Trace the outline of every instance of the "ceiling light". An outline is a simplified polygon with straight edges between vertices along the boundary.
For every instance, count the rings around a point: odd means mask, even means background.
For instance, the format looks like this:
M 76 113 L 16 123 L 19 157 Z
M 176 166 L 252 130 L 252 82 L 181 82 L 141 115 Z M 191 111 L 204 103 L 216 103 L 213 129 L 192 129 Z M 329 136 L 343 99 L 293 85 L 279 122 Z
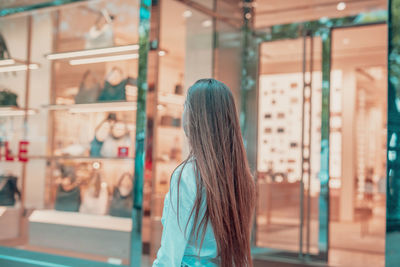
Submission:
M 208 27 L 212 26 L 212 21 L 210 20 L 205 20 L 202 22 L 202 26 L 204 27 Z
M 183 12 L 182 15 L 184 18 L 188 18 L 192 16 L 192 12 L 189 10 L 187 10 Z
M 114 47 L 104 48 L 85 50 L 76 51 L 50 54 L 46 55 L 46 58 L 50 60 L 64 59 L 71 58 L 89 56 L 105 54 L 123 52 L 132 51 L 136 51 L 139 49 L 139 45 L 134 45 L 118 46 Z
M 158 52 L 159 56 L 165 56 L 166 54 L 166 52 L 162 50 L 161 50 Z
M 95 169 L 99 169 L 100 167 L 100 163 L 98 162 L 93 162 L 92 167 Z
M 340 11 L 341 11 L 345 10 L 346 6 L 346 3 L 344 2 L 339 2 L 337 5 L 337 10 Z
M 344 38 L 343 40 L 343 44 L 346 45 L 347 45 L 351 42 L 350 41 L 348 38 Z
M 9 65 L 13 65 L 15 62 L 15 60 L 11 59 L 2 59 L 4 60 L 0 60 L 0 66 Z
M 69 60 L 70 65 L 77 65 L 88 64 L 104 62 L 117 61 L 123 60 L 136 59 L 138 58 L 138 54 L 127 54 L 123 55 L 109 56 L 102 57 L 88 58 Z
M 0 73 L 3 72 L 23 71 L 26 71 L 28 68 L 32 70 L 40 68 L 38 64 L 30 64 L 28 65 L 16 65 L 0 67 Z

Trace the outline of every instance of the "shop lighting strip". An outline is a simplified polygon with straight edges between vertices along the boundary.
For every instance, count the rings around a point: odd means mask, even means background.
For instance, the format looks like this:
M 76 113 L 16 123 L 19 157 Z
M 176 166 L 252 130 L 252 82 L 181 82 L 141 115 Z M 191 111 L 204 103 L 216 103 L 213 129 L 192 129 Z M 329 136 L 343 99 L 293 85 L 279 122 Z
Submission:
M 123 60 L 136 59 L 138 58 L 138 54 L 134 53 L 136 54 L 130 54 L 111 56 L 100 57 L 88 58 L 78 59 L 70 60 L 69 63 L 71 65 L 77 65 L 88 64 L 104 62 L 117 61 Z
M 90 56 L 106 54 L 131 51 L 136 51 L 139 49 L 139 45 L 136 44 L 134 45 L 118 46 L 114 47 L 102 48 L 86 50 L 84 50 L 69 52 L 58 53 L 50 54 L 46 55 L 46 58 L 50 60 L 67 59 L 79 57 Z
M 0 73 L 5 72 L 23 71 L 26 71 L 29 67 L 29 69 L 34 70 L 39 68 L 39 65 L 37 64 L 31 64 L 27 65 L 16 65 L 6 66 L 0 67 Z

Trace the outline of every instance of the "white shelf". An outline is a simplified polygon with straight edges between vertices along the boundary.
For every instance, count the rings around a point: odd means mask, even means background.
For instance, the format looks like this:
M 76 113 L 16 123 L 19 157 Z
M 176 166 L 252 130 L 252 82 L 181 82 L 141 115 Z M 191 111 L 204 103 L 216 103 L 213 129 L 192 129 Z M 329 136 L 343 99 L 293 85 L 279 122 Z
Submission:
M 13 106 L 3 106 L 1 107 L 0 108 L 0 117 L 19 116 L 24 116 L 26 111 L 27 111 L 27 115 L 33 115 L 38 113 L 38 110 L 34 109 L 29 109 L 25 110 L 24 108 L 21 108 Z
M 91 228 L 95 228 L 107 230 L 130 232 L 132 228 L 132 223 L 131 219 L 118 217 L 106 216 L 102 216 L 87 214 L 76 212 L 67 212 L 52 210 L 35 210 L 29 217 L 29 222 L 66 225 L 70 226 Z
M 158 100 L 160 104 L 170 104 L 179 105 L 183 105 L 185 100 L 185 96 L 181 95 L 173 94 L 169 93 L 160 93 L 158 96 Z
M 31 160 L 58 160 L 62 159 L 69 160 L 91 160 L 95 161 L 110 160 L 128 160 L 133 161 L 136 159 L 133 157 L 101 157 L 81 156 L 74 156 L 64 155 L 44 156 L 35 156 L 31 155 L 33 156 L 28 156 L 28 159 Z
M 100 112 L 123 111 L 136 111 L 137 107 L 137 103 L 130 101 L 117 101 L 113 102 L 102 102 L 86 104 L 82 104 L 60 105 L 47 105 L 42 107 L 49 110 L 58 111 L 67 111 L 71 113 L 79 113 Z

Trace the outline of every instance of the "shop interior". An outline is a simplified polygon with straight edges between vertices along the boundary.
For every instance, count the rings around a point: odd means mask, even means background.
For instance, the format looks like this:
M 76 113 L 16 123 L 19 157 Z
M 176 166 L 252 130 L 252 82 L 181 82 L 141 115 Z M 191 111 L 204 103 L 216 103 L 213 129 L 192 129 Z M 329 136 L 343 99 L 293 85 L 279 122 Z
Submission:
M 369 264 L 383 267 L 385 258 L 386 132 L 387 104 L 387 73 L 386 69 L 387 47 L 387 26 L 383 24 L 359 27 L 341 28 L 332 30 L 330 118 L 330 150 L 329 154 L 330 174 L 329 263 L 335 266 L 365 266 Z M 307 59 L 313 54 L 313 72 L 306 71 L 305 81 L 312 81 L 312 92 L 306 90 L 303 101 L 303 46 L 310 47 L 310 37 L 304 42 L 302 38 L 265 42 L 260 45 L 260 57 L 258 96 L 258 115 L 257 180 L 259 191 L 255 232 L 256 246 L 271 249 L 272 256 L 277 251 L 299 252 L 300 248 L 312 254 L 318 254 L 319 172 L 320 166 L 321 132 L 322 42 L 320 37 L 313 37 L 313 49 L 305 51 Z M 337 5 L 325 5 L 307 5 L 306 1 L 295 1 L 299 4 L 283 1 L 273 7 L 258 3 L 255 20 L 256 28 L 262 29 L 276 21 L 288 23 L 293 22 L 290 17 L 300 12 L 294 8 L 302 9 L 305 21 L 318 15 L 314 11 L 325 12 L 332 18 L 339 12 Z M 383 1 L 369 1 L 364 6 L 349 3 L 344 11 L 349 15 L 369 7 L 379 8 Z M 301 183 L 302 170 L 310 168 L 310 176 L 304 175 Z M 311 62 L 306 61 L 306 70 Z M 304 243 L 300 244 L 301 234 Z M 302 138 L 304 148 L 302 152 Z

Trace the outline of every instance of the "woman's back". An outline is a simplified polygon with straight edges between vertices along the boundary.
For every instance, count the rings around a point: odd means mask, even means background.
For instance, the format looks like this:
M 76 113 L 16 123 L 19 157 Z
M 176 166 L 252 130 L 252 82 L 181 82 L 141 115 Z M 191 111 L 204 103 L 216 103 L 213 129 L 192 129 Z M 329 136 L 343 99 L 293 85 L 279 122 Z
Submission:
M 161 221 L 163 225 L 163 231 L 161 243 L 161 248 L 157 255 L 157 259 L 152 266 L 218 266 L 217 251 L 217 246 L 211 223 L 208 223 L 202 245 L 200 249 L 201 240 L 196 239 L 195 235 L 190 234 L 193 228 L 193 215 L 189 220 L 196 198 L 196 185 L 195 168 L 194 159 L 187 162 L 185 166 L 182 165 L 177 168 L 172 176 L 170 190 L 167 194 L 164 201 L 164 208 Z M 178 181 L 181 171 L 182 173 L 179 183 L 179 223 L 177 218 L 178 196 Z M 206 209 L 206 200 L 201 205 L 201 214 L 203 216 Z
M 190 148 L 190 155 L 173 174 L 171 180 L 171 187 L 164 204 L 162 245 L 153 266 L 167 266 L 171 267 L 192 266 L 251 267 L 250 236 L 251 223 L 255 204 L 255 185 L 247 161 L 237 111 L 232 92 L 226 85 L 213 79 L 201 79 L 189 88 L 184 106 L 183 119 L 183 126 Z

